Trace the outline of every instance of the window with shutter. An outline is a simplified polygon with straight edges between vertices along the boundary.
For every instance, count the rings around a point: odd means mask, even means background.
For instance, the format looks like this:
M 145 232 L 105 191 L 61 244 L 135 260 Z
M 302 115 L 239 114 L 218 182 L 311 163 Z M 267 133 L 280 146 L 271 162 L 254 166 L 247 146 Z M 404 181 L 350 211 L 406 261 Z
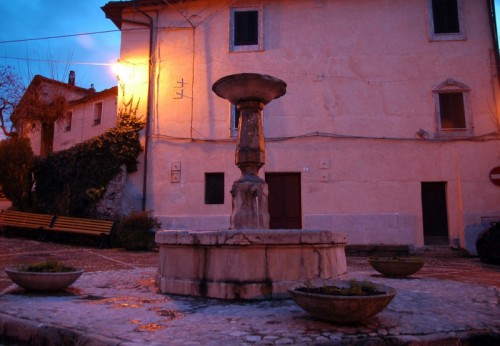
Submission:
M 456 33 L 460 32 L 458 13 L 458 7 L 457 0 L 433 0 L 432 5 L 434 28 L 434 33 L 440 34 L 441 33 Z
M 470 89 L 464 84 L 452 79 L 448 79 L 433 89 L 435 103 L 436 121 L 436 135 L 439 137 L 454 137 L 469 136 L 473 134 L 473 129 L 471 115 L 469 110 L 470 108 L 469 93 Z
M 247 45 L 254 45 L 258 44 L 258 11 L 239 11 L 234 13 L 234 24 L 235 28 L 234 33 L 234 43 L 236 46 Z
M 429 31 L 431 40 L 464 40 L 466 39 L 463 20 L 462 0 L 428 0 L 429 16 Z
M 235 8 L 231 8 L 230 13 L 230 51 L 235 52 L 256 51 L 263 50 L 263 29 L 262 6 L 257 7 Z

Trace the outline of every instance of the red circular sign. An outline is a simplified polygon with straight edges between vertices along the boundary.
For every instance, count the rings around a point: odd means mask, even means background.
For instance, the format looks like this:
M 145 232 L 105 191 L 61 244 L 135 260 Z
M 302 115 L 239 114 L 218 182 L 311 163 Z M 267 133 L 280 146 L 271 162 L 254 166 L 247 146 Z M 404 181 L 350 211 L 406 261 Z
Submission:
M 500 167 L 494 167 L 490 172 L 489 176 L 492 183 L 498 186 L 500 186 Z

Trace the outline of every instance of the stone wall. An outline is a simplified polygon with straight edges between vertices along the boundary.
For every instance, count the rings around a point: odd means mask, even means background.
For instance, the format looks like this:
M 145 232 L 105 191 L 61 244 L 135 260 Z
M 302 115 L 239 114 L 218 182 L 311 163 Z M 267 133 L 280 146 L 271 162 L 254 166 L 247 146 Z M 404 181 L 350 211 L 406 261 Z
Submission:
M 96 203 L 96 212 L 100 217 L 110 219 L 117 219 L 122 214 L 122 208 L 123 194 L 124 188 L 127 178 L 127 174 L 126 167 L 123 165 L 120 172 L 110 181 L 106 187 L 106 191 L 100 200 Z

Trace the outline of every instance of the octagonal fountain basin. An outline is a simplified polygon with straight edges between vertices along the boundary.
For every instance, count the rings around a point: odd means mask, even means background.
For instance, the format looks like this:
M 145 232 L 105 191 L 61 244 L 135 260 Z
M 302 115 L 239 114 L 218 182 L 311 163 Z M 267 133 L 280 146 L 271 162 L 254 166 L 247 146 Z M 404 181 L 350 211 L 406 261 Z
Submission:
M 189 231 L 166 230 L 157 232 L 155 239 L 159 247 L 159 266 L 156 276 L 156 283 L 162 293 L 196 296 L 224 299 L 277 299 L 290 297 L 286 288 L 294 282 L 315 279 L 330 279 L 339 278 L 348 273 L 345 254 L 346 235 L 326 230 L 248 229 L 246 230 Z
M 252 73 L 240 73 L 242 74 L 237 74 L 226 76 L 218 80 L 213 84 L 212 89 L 219 97 L 229 100 L 233 105 L 243 101 L 259 101 L 266 104 L 276 98 L 283 96 L 286 92 L 286 83 L 280 79 L 267 75 Z

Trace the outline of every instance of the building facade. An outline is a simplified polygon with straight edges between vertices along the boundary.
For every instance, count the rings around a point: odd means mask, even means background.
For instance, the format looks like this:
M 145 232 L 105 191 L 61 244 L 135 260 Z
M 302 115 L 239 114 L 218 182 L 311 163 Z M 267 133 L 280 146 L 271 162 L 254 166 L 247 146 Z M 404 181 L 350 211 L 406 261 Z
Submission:
M 264 128 L 267 159 L 261 173 L 269 186 L 269 208 L 272 228 L 331 229 L 348 234 L 348 244 L 407 244 L 417 246 L 443 244 L 465 247 L 467 233 L 470 228 L 500 217 L 500 188 L 490 181 L 490 171 L 500 164 L 500 139 L 496 35 L 491 1 L 462 0 L 316 0 L 178 1 L 138 0 L 126 2 L 111 1 L 102 8 L 105 13 L 122 31 L 119 103 L 132 98 L 139 102 L 139 113 L 147 117 L 148 124 L 143 137 L 145 149 L 140 172 L 128 178 L 127 207 L 153 210 L 165 229 L 228 229 L 231 210 L 231 184 L 241 175 L 234 163 L 238 113 L 227 101 L 217 97 L 211 90 L 214 81 L 227 75 L 246 72 L 268 74 L 287 82 L 287 94 L 271 103 L 264 109 Z

